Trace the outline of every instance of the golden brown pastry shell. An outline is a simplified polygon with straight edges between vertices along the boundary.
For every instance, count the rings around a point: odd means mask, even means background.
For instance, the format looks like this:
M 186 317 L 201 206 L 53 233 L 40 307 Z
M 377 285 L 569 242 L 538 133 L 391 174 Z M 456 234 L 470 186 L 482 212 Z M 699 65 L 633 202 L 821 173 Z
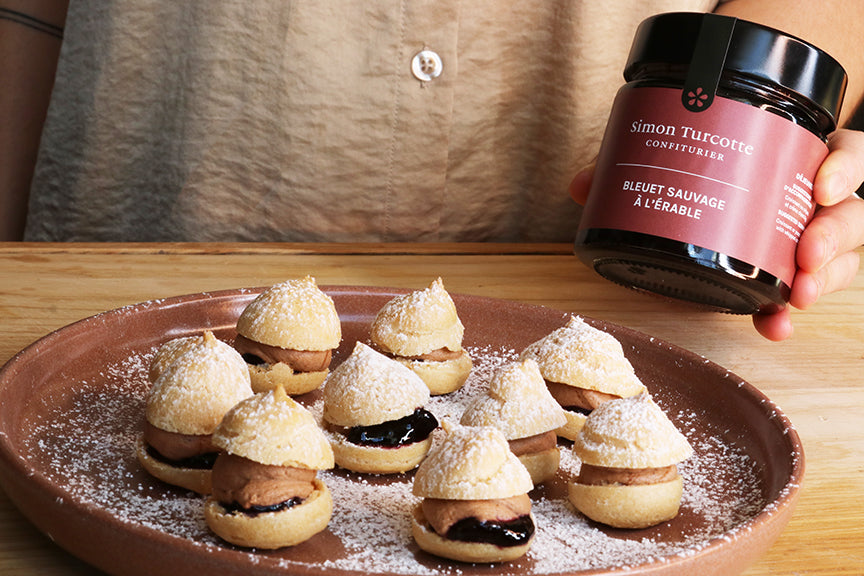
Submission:
M 313 278 L 307 277 L 300 279 L 294 279 L 270 286 L 245 307 L 238 318 L 236 328 L 238 333 L 256 342 L 287 349 L 309 351 L 319 351 L 338 348 L 341 338 L 341 323 L 332 298 L 318 288 Z
M 212 487 L 212 469 L 186 468 L 172 465 L 152 457 L 147 450 L 147 446 L 141 436 L 136 443 L 136 456 L 142 467 L 151 475 L 166 483 L 186 489 L 204 495 L 210 494 Z
M 683 490 L 683 481 L 680 475 L 673 480 L 654 484 L 632 485 L 615 484 L 605 485 L 589 485 L 573 482 L 568 483 L 568 499 L 582 514 L 595 521 L 617 528 L 637 529 L 650 527 L 672 519 L 678 514 Z
M 411 520 L 412 534 L 415 541 L 421 549 L 436 556 L 468 563 L 495 563 L 515 560 L 525 555 L 529 550 L 533 542 L 533 537 L 526 543 L 520 546 L 502 547 L 488 543 L 466 542 L 448 539 L 437 534 L 426 521 L 422 511 L 422 507 L 419 503 L 413 510 Z
M 463 350 L 461 355 L 453 360 L 439 361 L 427 361 L 396 357 L 394 359 L 409 368 L 422 379 L 429 389 L 431 395 L 435 396 L 451 393 L 461 388 L 467 379 L 473 366 L 471 358 L 467 352 Z
M 370 341 L 381 350 L 398 356 L 409 357 L 423 355 L 445 347 L 453 352 L 462 350 L 464 327 L 458 316 L 454 302 L 444 287 L 440 277 L 430 284 L 428 288 L 396 296 L 387 302 L 378 312 L 372 322 L 370 329 Z
M 204 509 L 205 519 L 211 530 L 224 540 L 238 546 L 265 549 L 276 549 L 295 545 L 307 540 L 327 527 L 331 518 L 333 506 L 331 494 L 325 483 L 316 477 L 314 490 L 310 496 L 300 504 L 284 510 L 262 513 L 252 516 L 241 513 L 229 513 L 218 501 L 211 497 L 206 501 Z
M 528 471 L 531 477 L 532 482 L 536 486 L 555 477 L 559 468 L 560 462 L 560 449 L 557 447 L 542 451 L 517 456 Z
M 293 396 L 307 393 L 319 388 L 329 374 L 329 370 L 310 372 L 295 372 L 289 365 L 282 363 L 261 365 L 248 365 L 252 388 L 255 393 L 276 389 L 281 386 L 288 394 Z
M 421 441 L 395 448 L 385 448 L 357 445 L 347 441 L 341 434 L 330 432 L 329 436 L 336 464 L 340 467 L 355 472 L 377 474 L 392 474 L 406 472 L 415 468 L 423 461 L 432 443 L 431 437 Z
M 587 418 L 584 414 L 567 410 L 565 412 L 566 423 L 561 427 L 556 430 L 556 434 L 560 437 L 569 440 L 575 440 L 584 425 Z

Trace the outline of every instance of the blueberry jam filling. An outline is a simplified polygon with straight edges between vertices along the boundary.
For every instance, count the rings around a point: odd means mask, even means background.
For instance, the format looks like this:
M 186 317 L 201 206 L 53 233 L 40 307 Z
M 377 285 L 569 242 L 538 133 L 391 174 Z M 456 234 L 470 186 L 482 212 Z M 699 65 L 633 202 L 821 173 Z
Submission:
M 229 503 L 231 504 L 222 503 L 222 507 L 229 513 L 241 513 L 253 517 L 266 513 L 273 512 L 277 512 L 291 508 L 303 502 L 303 499 L 294 496 L 293 498 L 276 504 L 265 506 L 254 505 L 248 508 L 244 508 L 236 503 Z
M 452 525 L 447 532 L 445 537 L 452 540 L 492 544 L 501 547 L 510 547 L 526 544 L 531 538 L 536 530 L 532 518 L 527 514 L 511 520 L 502 522 L 496 521 L 481 521 L 473 517 L 465 518 Z
M 567 411 L 577 413 L 582 415 L 587 416 L 591 413 L 591 409 L 586 408 L 579 406 L 566 406 L 563 408 Z
M 179 468 L 196 469 L 202 470 L 211 469 L 218 455 L 218 452 L 207 453 L 177 460 L 173 460 L 166 458 L 153 448 L 148 446 L 147 449 L 149 455 L 156 460 Z
M 359 426 L 350 428 L 346 434 L 347 440 L 353 444 L 385 448 L 394 448 L 422 441 L 426 439 L 438 426 L 438 422 L 434 415 L 422 408 L 418 408 L 410 415 L 400 419 L 370 426 Z
M 250 353 L 243 353 L 242 356 L 243 360 L 248 364 L 256 366 L 262 366 L 268 363 L 260 357 L 254 354 Z

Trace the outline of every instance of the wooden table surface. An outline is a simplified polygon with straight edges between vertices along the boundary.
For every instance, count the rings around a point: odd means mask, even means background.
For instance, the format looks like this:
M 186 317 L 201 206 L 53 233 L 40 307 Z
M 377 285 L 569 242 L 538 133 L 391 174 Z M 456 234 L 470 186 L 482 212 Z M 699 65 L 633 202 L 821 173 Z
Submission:
M 826 297 L 808 312 L 794 312 L 795 336 L 783 343 L 770 343 L 757 335 L 747 317 L 702 312 L 631 292 L 598 278 L 572 255 L 570 245 L 434 244 L 413 245 L 143 244 L 8 244 L 0 244 L 0 363 L 50 331 L 99 312 L 143 301 L 196 292 L 267 285 L 309 273 L 322 285 L 364 285 L 423 289 L 435 276 L 442 276 L 449 291 L 539 304 L 624 325 L 696 352 L 744 378 L 776 402 L 796 426 L 805 447 L 807 470 L 803 491 L 791 523 L 764 557 L 746 571 L 745 575 L 864 575 L 864 299 L 864 275 L 860 274 L 852 288 Z M 97 572 L 57 546 L 29 524 L 0 490 L 0 574 L 32 576 L 93 574 Z

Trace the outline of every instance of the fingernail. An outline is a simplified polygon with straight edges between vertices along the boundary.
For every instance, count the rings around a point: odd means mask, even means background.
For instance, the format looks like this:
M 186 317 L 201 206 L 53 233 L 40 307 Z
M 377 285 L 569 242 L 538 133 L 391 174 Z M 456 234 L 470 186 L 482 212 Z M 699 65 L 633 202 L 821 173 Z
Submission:
M 841 170 L 837 170 L 829 175 L 826 184 L 826 190 L 827 194 L 824 201 L 825 205 L 831 205 L 836 203 L 846 196 L 848 185 L 848 181 L 846 173 Z

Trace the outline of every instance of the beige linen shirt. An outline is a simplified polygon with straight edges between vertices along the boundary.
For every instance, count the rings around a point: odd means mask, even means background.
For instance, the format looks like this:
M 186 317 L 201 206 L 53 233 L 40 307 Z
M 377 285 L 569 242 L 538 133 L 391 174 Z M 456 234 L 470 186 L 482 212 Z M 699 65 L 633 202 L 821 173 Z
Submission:
M 595 157 L 636 26 L 647 16 L 668 10 L 710 11 L 717 2 L 694 0 L 486 0 L 278 1 L 72 0 L 57 78 L 32 189 L 26 237 L 31 240 L 128 241 L 571 241 L 580 211 L 566 193 L 572 176 Z M 415 55 L 426 49 L 438 67 L 417 69 Z

